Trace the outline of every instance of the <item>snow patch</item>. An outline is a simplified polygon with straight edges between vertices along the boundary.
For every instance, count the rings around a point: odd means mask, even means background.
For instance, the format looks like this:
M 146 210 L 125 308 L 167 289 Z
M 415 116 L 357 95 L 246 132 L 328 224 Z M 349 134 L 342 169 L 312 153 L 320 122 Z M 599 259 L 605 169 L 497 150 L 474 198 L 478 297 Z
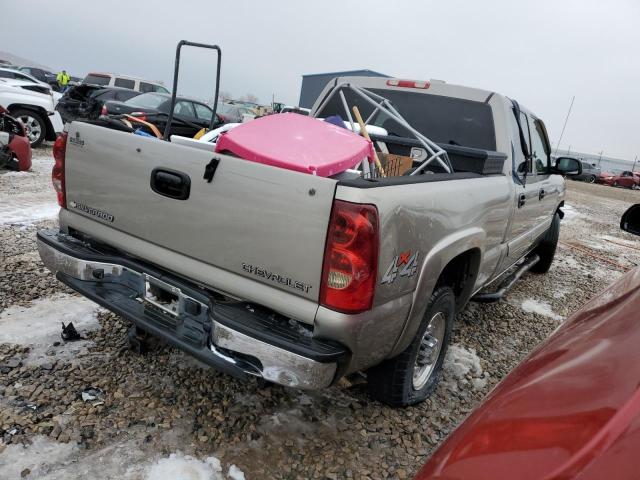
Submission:
M 468 383 L 468 376 L 473 377 L 471 383 L 475 389 L 481 389 L 485 387 L 487 382 L 487 376 L 483 374 L 483 370 L 481 366 L 480 360 L 474 348 L 467 349 L 461 345 L 452 343 L 449 347 L 444 361 L 443 368 L 447 377 L 450 377 L 454 380 L 446 382 L 448 386 L 457 390 L 457 382 Z
M 24 478 L 43 480 L 110 480 L 116 478 L 122 480 L 223 480 L 227 478 L 233 480 L 245 480 L 244 472 L 235 465 L 231 465 L 225 477 L 220 460 L 213 456 L 202 460 L 178 452 L 151 462 L 148 453 L 139 448 L 139 441 L 131 440 L 116 443 L 94 451 L 83 450 L 75 443 L 61 443 L 46 436 L 34 436 L 30 445 L 14 444 L 8 445 L 0 455 L 0 479 L 20 479 L 23 471 L 30 470 Z
M 145 480 L 220 480 L 224 478 L 222 474 L 222 467 L 220 461 L 214 457 L 209 457 L 202 461 L 187 455 L 183 455 L 180 452 L 172 454 L 167 458 L 163 458 L 159 460 L 149 468 Z M 242 477 L 230 477 L 233 478 L 244 479 L 244 475 L 234 464 L 232 467 L 242 474 Z
M 551 318 L 557 321 L 562 321 L 563 317 L 553 312 L 552 308 L 548 303 L 544 302 L 540 302 L 533 299 L 527 299 L 523 301 L 521 306 L 522 310 L 528 313 L 533 313 L 541 315 L 546 317 Z
M 44 220 L 56 218 L 60 208 L 57 204 L 54 197 L 51 201 L 39 201 L 35 202 L 22 200 L 19 198 L 15 199 L 10 197 L 3 200 L 0 206 L 0 225 L 10 224 L 27 225 Z
M 2 177 L 6 178 L 7 177 L 12 177 L 17 176 L 15 177 L 27 176 L 31 174 L 29 171 L 9 171 L 5 172 L 0 172 L 2 176 Z
M 49 470 L 50 466 L 64 461 L 78 450 L 78 445 L 70 443 L 60 443 L 46 436 L 35 436 L 31 445 L 13 444 L 8 445 L 0 455 L 0 466 L 1 478 L 10 479 L 21 479 L 21 473 L 27 468 L 32 472 L 26 477 L 32 479 L 41 479 Z
M 232 464 L 229 469 L 228 475 L 229 479 L 234 480 L 245 480 L 245 476 L 244 474 L 236 465 Z
M 573 220 L 578 217 L 580 216 L 580 214 L 572 205 L 565 203 L 566 204 L 562 207 L 562 211 L 564 214 L 564 216 L 562 220 L 566 222 Z
M 28 307 L 16 306 L 11 307 L 0 313 L 0 343 L 8 343 L 30 346 L 30 352 L 26 364 L 37 365 L 56 359 L 71 360 L 94 343 L 87 340 L 64 343 L 60 337 L 62 321 L 66 324 L 72 321 L 76 329 L 83 336 L 89 331 L 99 328 L 97 314 L 99 307 L 94 303 L 84 298 L 63 294 L 57 296 L 34 300 Z M 60 342 L 60 346 L 54 347 L 53 342 Z

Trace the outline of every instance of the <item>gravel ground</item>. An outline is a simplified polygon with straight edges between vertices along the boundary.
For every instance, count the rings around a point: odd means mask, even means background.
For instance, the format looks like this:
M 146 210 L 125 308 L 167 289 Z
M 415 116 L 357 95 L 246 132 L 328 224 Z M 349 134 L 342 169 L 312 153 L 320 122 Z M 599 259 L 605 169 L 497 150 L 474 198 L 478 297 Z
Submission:
M 362 381 L 345 381 L 323 392 L 304 392 L 273 386 L 238 382 L 200 364 L 175 349 L 161 347 L 143 357 L 128 350 L 124 321 L 78 296 L 53 279 L 38 260 L 34 238 L 37 229 L 55 225 L 55 198 L 50 187 L 51 150 L 37 150 L 32 173 L 0 173 L 0 479 L 19 478 L 57 479 L 102 478 L 158 479 L 171 478 L 207 479 L 228 478 L 410 478 L 438 444 L 455 428 L 503 376 L 568 316 L 627 269 L 640 262 L 637 239 L 619 230 L 619 217 L 630 203 L 640 202 L 640 193 L 568 181 L 567 218 L 563 222 L 560 247 L 553 267 L 547 276 L 526 275 L 501 303 L 490 305 L 471 304 L 458 318 L 441 383 L 434 395 L 423 404 L 405 409 L 390 409 L 366 398 Z M 74 321 L 84 339 L 74 344 L 60 344 L 59 322 Z

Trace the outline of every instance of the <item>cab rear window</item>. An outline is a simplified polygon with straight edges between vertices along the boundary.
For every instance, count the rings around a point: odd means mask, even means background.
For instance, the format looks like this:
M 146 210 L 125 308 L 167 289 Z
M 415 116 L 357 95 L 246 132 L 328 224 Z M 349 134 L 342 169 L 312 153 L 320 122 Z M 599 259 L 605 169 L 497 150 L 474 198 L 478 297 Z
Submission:
M 456 145 L 494 151 L 496 147 L 495 129 L 490 104 L 445 96 L 396 90 L 369 89 L 374 93 L 387 98 L 413 128 L 437 143 Z M 391 136 L 414 137 L 409 131 L 379 111 L 369 124 L 385 128 Z M 349 90 L 343 90 L 349 106 L 357 105 L 363 117 L 367 119 L 373 110 L 372 106 Z M 338 115 L 347 120 L 340 98 L 337 93 L 318 116 L 324 118 L 333 115 Z

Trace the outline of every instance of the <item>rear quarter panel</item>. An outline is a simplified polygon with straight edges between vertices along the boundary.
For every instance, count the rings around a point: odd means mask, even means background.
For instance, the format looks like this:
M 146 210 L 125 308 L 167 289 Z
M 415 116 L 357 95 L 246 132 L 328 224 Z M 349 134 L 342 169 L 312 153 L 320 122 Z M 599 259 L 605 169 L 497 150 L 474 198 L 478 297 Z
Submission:
M 316 327 L 332 336 L 341 329 L 351 330 L 351 346 L 356 354 L 358 367 L 363 368 L 403 350 L 413 337 L 423 316 L 426 305 L 442 270 L 455 256 L 472 249 L 480 251 L 480 268 L 475 277 L 475 286 L 482 286 L 493 276 L 503 254 L 503 239 L 511 211 L 512 183 L 506 175 L 471 179 L 360 189 L 338 186 L 335 198 L 353 202 L 376 204 L 380 218 L 380 249 L 374 309 L 361 318 L 337 314 L 321 307 L 316 318 Z M 410 259 L 416 257 L 415 269 L 403 276 L 401 266 L 392 282 L 384 278 L 389 269 L 403 256 Z

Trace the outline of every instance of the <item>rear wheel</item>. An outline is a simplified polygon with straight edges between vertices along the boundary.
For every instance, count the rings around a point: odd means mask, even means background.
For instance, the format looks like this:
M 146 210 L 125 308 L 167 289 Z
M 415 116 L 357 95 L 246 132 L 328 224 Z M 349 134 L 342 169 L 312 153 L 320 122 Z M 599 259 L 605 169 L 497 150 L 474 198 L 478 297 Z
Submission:
M 448 287 L 440 287 L 431 296 L 423 320 L 413 341 L 404 351 L 394 358 L 389 359 L 367 371 L 369 394 L 376 399 L 391 406 L 406 406 L 420 402 L 427 398 L 435 389 L 440 376 L 444 359 L 451 334 L 455 312 L 455 296 L 452 289 Z
M 12 112 L 12 115 L 21 121 L 25 127 L 26 134 L 32 147 L 37 147 L 44 141 L 46 134 L 46 124 L 41 115 L 33 111 L 19 109 Z
M 553 218 L 551 225 L 545 234 L 539 245 L 534 249 L 533 253 L 538 254 L 540 259 L 531 269 L 532 272 L 537 273 L 548 273 L 554 258 L 559 238 L 560 226 L 560 217 L 558 212 L 556 212 Z
M 588 183 L 595 183 L 596 179 L 597 178 L 593 175 L 592 174 L 589 178 L 588 176 Z

